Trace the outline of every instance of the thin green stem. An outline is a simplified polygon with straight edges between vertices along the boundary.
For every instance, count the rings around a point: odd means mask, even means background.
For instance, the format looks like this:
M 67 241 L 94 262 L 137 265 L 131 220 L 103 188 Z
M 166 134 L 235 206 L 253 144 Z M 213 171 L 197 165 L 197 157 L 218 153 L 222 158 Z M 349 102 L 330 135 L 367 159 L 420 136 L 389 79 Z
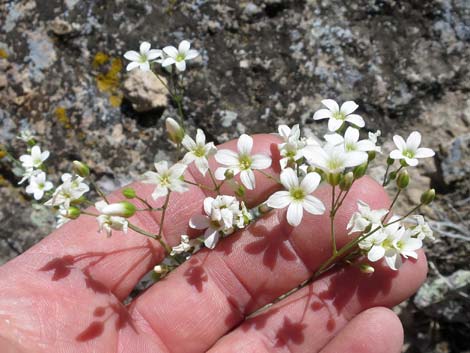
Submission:
M 383 181 L 382 186 L 386 186 L 387 182 L 388 173 L 390 168 L 390 166 L 387 162 L 387 167 L 385 172 Z
M 198 183 L 194 182 L 184 179 L 183 180 L 184 182 L 191 185 L 197 186 L 204 189 L 211 191 L 217 191 L 205 185 Z
M 95 188 L 96 192 L 100 195 L 99 196 L 103 198 L 105 202 L 109 204 L 109 202 L 105 194 L 104 193 L 96 183 L 91 179 L 90 180 L 91 185 Z
M 153 209 L 153 206 L 148 203 L 145 199 L 137 195 L 134 197 L 136 198 L 143 203 L 149 208 L 147 209 Z
M 334 224 L 335 210 L 334 205 L 335 207 L 335 193 L 336 187 L 332 185 L 332 197 L 331 201 L 330 220 L 330 232 L 332 244 L 332 253 L 334 256 L 337 252 L 337 249 L 335 233 Z
M 261 174 L 269 179 L 274 181 L 275 182 L 279 184 L 281 184 L 280 180 L 276 177 L 270 174 L 265 172 L 262 170 L 257 169 L 257 172 L 261 173 Z
M 209 175 L 210 177 L 215 189 L 214 190 L 219 196 L 220 194 L 220 188 L 222 185 L 222 183 L 219 185 L 216 180 L 214 175 L 211 169 L 210 168 L 208 169 Z
M 161 244 L 164 243 L 165 250 L 166 250 L 168 254 L 170 253 L 172 249 L 162 240 L 162 232 L 163 230 L 165 217 L 169 202 L 171 193 L 171 190 L 168 190 L 164 204 L 162 207 L 162 211 L 160 223 L 159 228 L 158 237 Z
M 158 235 L 148 232 L 145 230 L 129 222 L 128 227 L 138 233 L 158 241 L 162 246 L 168 254 L 172 251 L 171 247 L 164 241 L 163 240 L 160 234 Z

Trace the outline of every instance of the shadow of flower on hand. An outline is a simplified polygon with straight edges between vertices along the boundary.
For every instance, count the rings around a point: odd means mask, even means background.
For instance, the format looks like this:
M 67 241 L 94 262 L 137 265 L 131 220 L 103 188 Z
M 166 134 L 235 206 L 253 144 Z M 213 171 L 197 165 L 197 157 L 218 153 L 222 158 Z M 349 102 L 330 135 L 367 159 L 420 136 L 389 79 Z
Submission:
M 202 261 L 201 261 L 194 257 L 189 260 L 189 265 L 188 269 L 184 272 L 184 276 L 185 276 L 188 283 L 196 288 L 198 292 L 202 292 L 204 283 L 208 281 L 208 276 L 203 266 L 205 261 L 209 255 L 209 253 L 207 250 L 206 255 Z
M 273 270 L 276 265 L 278 258 L 280 257 L 288 261 L 292 261 L 296 260 L 295 253 L 288 247 L 290 233 L 286 228 L 279 225 L 274 226 L 272 229 L 268 230 L 265 226 L 254 224 L 250 229 L 252 234 L 257 240 L 245 246 L 244 250 L 250 254 L 259 254 L 263 253 L 263 264 L 270 269 Z

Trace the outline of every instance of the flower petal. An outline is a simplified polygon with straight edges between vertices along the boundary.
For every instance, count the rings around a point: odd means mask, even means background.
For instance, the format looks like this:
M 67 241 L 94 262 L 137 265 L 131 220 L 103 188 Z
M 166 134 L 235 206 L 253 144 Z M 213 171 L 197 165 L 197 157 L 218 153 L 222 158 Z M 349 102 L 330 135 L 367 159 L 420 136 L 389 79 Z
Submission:
M 140 66 L 140 63 L 138 62 L 133 61 L 129 63 L 126 67 L 126 71 L 130 71 Z
M 266 203 L 269 207 L 276 208 L 284 208 L 288 206 L 291 202 L 292 199 L 289 192 L 287 191 L 278 191 L 271 195 L 266 202 Z
M 331 112 L 337 112 L 340 110 L 339 106 L 336 101 L 335 101 L 331 99 L 325 99 L 320 102 L 327 107 Z
M 308 212 L 315 215 L 320 215 L 324 213 L 325 211 L 325 207 L 321 200 L 311 195 L 306 195 L 302 203 L 303 208 Z
M 381 259 L 385 254 L 385 249 L 381 246 L 374 245 L 369 251 L 367 255 L 369 261 L 374 262 L 375 262 Z
M 306 175 L 303 179 L 300 184 L 301 189 L 303 190 L 305 194 L 309 194 L 313 192 L 318 186 L 321 180 L 321 178 L 319 174 L 315 172 L 311 172 Z
M 395 159 L 403 159 L 404 157 L 401 151 L 397 149 L 390 152 L 390 158 Z
M 192 216 L 189 222 L 189 226 L 194 229 L 199 229 L 199 230 L 208 228 L 210 224 L 210 221 L 208 217 L 203 215 L 196 215 Z
M 368 158 L 368 154 L 365 152 L 356 151 L 346 152 L 346 159 L 344 165 L 347 167 L 352 167 L 357 166 L 366 162 Z
M 224 149 L 217 151 L 217 152 L 215 156 L 216 161 L 220 164 L 230 166 L 238 166 L 239 163 L 238 158 L 238 154 L 235 152 L 231 150 L 225 149 Z
M 346 115 L 348 115 L 354 112 L 358 107 L 358 105 L 353 101 L 345 101 L 341 106 L 340 111 Z
M 409 136 L 407 139 L 406 144 L 407 148 L 413 151 L 416 151 L 418 148 L 421 142 L 421 134 L 417 131 L 413 131 Z
M 147 54 L 151 47 L 151 44 L 148 42 L 145 41 L 141 43 L 139 49 L 141 54 Z
M 230 168 L 218 167 L 215 172 L 214 175 L 217 180 L 225 180 L 225 172 Z
M 298 226 L 301 222 L 303 215 L 303 210 L 302 203 L 298 202 L 291 202 L 288 208 L 287 213 L 287 219 L 288 223 L 292 226 Z
M 346 121 L 351 123 L 361 128 L 365 126 L 365 123 L 363 119 L 360 115 L 354 114 L 349 114 L 345 119 Z
M 196 142 L 190 137 L 191 136 L 185 135 L 181 143 L 188 151 L 192 151 L 193 150 L 197 147 Z
M 394 135 L 393 138 L 393 140 L 399 151 L 402 151 L 406 149 L 406 143 L 402 137 L 398 135 Z
M 205 134 L 204 134 L 203 130 L 199 129 L 197 129 L 196 138 L 196 143 L 200 145 L 204 145 L 206 140 Z
M 342 126 L 343 122 L 344 121 L 333 118 L 330 118 L 328 122 L 328 129 L 333 132 L 337 130 Z
M 186 53 L 185 60 L 191 60 L 197 57 L 198 55 L 199 57 L 199 52 L 196 50 L 190 49 L 192 50 L 190 50 Z
M 173 46 L 167 46 L 163 48 L 163 52 L 169 56 L 170 57 L 174 59 L 178 56 L 178 50 Z
M 428 148 L 418 148 L 415 154 L 415 157 L 418 158 L 427 158 L 431 157 L 435 155 L 435 153 L 432 149 Z
M 181 60 L 183 61 L 176 61 L 175 64 L 176 68 L 180 71 L 185 71 L 186 69 L 186 64 L 185 60 Z
M 257 154 L 258 155 L 253 155 L 252 158 L 251 168 L 254 169 L 260 169 L 260 170 L 269 168 L 271 165 L 272 161 L 270 157 L 265 155 Z
M 196 158 L 195 163 L 196 166 L 200 173 L 201 173 L 204 177 L 209 167 L 208 161 L 206 158 L 202 157 L 198 158 Z
M 346 130 L 344 137 L 345 146 L 346 145 L 351 144 L 355 144 L 358 142 L 359 138 L 359 130 L 355 128 L 351 127 L 348 127 Z
M 179 53 L 186 54 L 190 48 L 190 42 L 186 40 L 182 40 L 184 41 L 181 41 L 178 47 L 178 49 Z
M 157 58 L 162 57 L 162 51 L 158 49 L 151 49 L 147 54 L 147 59 L 149 60 L 153 60 Z
M 327 118 L 331 118 L 332 117 L 332 113 L 330 110 L 326 109 L 321 109 L 317 111 L 316 111 L 313 118 L 315 120 L 319 120 Z
M 288 190 L 289 190 L 295 187 L 299 186 L 299 182 L 298 178 L 296 174 L 292 168 L 287 168 L 282 171 L 280 176 L 280 180 L 283 186 Z
M 253 145 L 253 141 L 252 137 L 246 134 L 242 134 L 238 140 L 237 143 L 237 147 L 240 154 L 249 155 L 251 152 Z
M 219 232 L 210 228 L 208 228 L 204 235 L 205 240 L 204 243 L 206 247 L 210 249 L 214 249 L 216 245 L 219 240 L 220 236 Z
M 409 158 L 405 157 L 405 160 L 408 165 L 413 167 L 418 165 L 419 163 L 418 159 L 414 158 Z
M 171 65 L 175 63 L 176 63 L 175 59 L 171 57 L 168 57 L 163 60 L 161 65 L 164 67 L 170 66 Z
M 140 57 L 141 57 L 139 53 L 135 51 L 131 50 L 132 51 L 128 51 L 124 54 L 124 58 L 131 61 L 140 61 Z
M 240 176 L 241 181 L 242 183 L 247 189 L 252 190 L 255 188 L 255 176 L 252 170 L 250 169 L 246 170 L 241 171 Z

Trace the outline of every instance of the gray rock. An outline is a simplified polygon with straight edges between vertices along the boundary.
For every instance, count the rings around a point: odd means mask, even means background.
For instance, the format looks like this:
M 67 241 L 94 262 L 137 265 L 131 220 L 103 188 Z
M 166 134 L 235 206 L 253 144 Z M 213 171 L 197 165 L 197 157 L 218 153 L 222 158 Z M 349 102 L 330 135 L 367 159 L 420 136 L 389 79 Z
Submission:
M 466 134 L 457 137 L 448 144 L 445 147 L 443 155 L 444 157 L 441 163 L 441 167 L 445 183 L 450 184 L 457 181 L 468 180 L 470 177 L 470 134 Z
M 145 112 L 159 108 L 165 108 L 168 104 L 168 98 L 167 96 L 168 92 L 165 86 L 168 83 L 164 77 L 160 77 L 160 81 L 152 72 L 145 72 L 141 70 L 131 70 L 123 83 L 123 92 L 125 97 L 131 102 L 134 109 L 138 112 Z

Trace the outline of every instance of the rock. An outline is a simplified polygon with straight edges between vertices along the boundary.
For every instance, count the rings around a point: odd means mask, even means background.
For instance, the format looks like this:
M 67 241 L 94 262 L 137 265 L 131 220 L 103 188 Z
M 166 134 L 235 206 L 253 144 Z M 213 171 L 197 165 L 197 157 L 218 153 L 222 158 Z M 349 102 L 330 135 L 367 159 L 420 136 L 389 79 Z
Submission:
M 441 167 L 444 181 L 447 185 L 458 181 L 467 180 L 470 178 L 470 132 L 469 134 L 461 135 L 454 139 L 444 147 L 444 157 L 441 163 Z
M 55 34 L 59 36 L 70 34 L 73 32 L 76 32 L 80 30 L 80 25 L 79 25 L 75 23 L 70 23 L 64 20 L 59 18 L 55 18 L 54 20 L 49 23 L 49 29 Z
M 443 318 L 449 322 L 459 322 L 466 323 L 470 322 L 470 304 L 467 293 L 470 288 L 470 271 L 466 270 L 459 270 L 448 276 L 440 276 L 424 284 L 419 290 L 414 299 L 414 303 L 419 309 L 424 310 L 427 314 L 437 318 Z
M 123 92 L 125 97 L 132 103 L 132 107 L 138 112 L 145 112 L 160 108 L 166 108 L 168 104 L 167 90 L 164 86 L 168 83 L 164 77 L 159 77 L 165 84 L 165 85 L 152 73 L 139 70 L 131 70 L 123 83 Z

